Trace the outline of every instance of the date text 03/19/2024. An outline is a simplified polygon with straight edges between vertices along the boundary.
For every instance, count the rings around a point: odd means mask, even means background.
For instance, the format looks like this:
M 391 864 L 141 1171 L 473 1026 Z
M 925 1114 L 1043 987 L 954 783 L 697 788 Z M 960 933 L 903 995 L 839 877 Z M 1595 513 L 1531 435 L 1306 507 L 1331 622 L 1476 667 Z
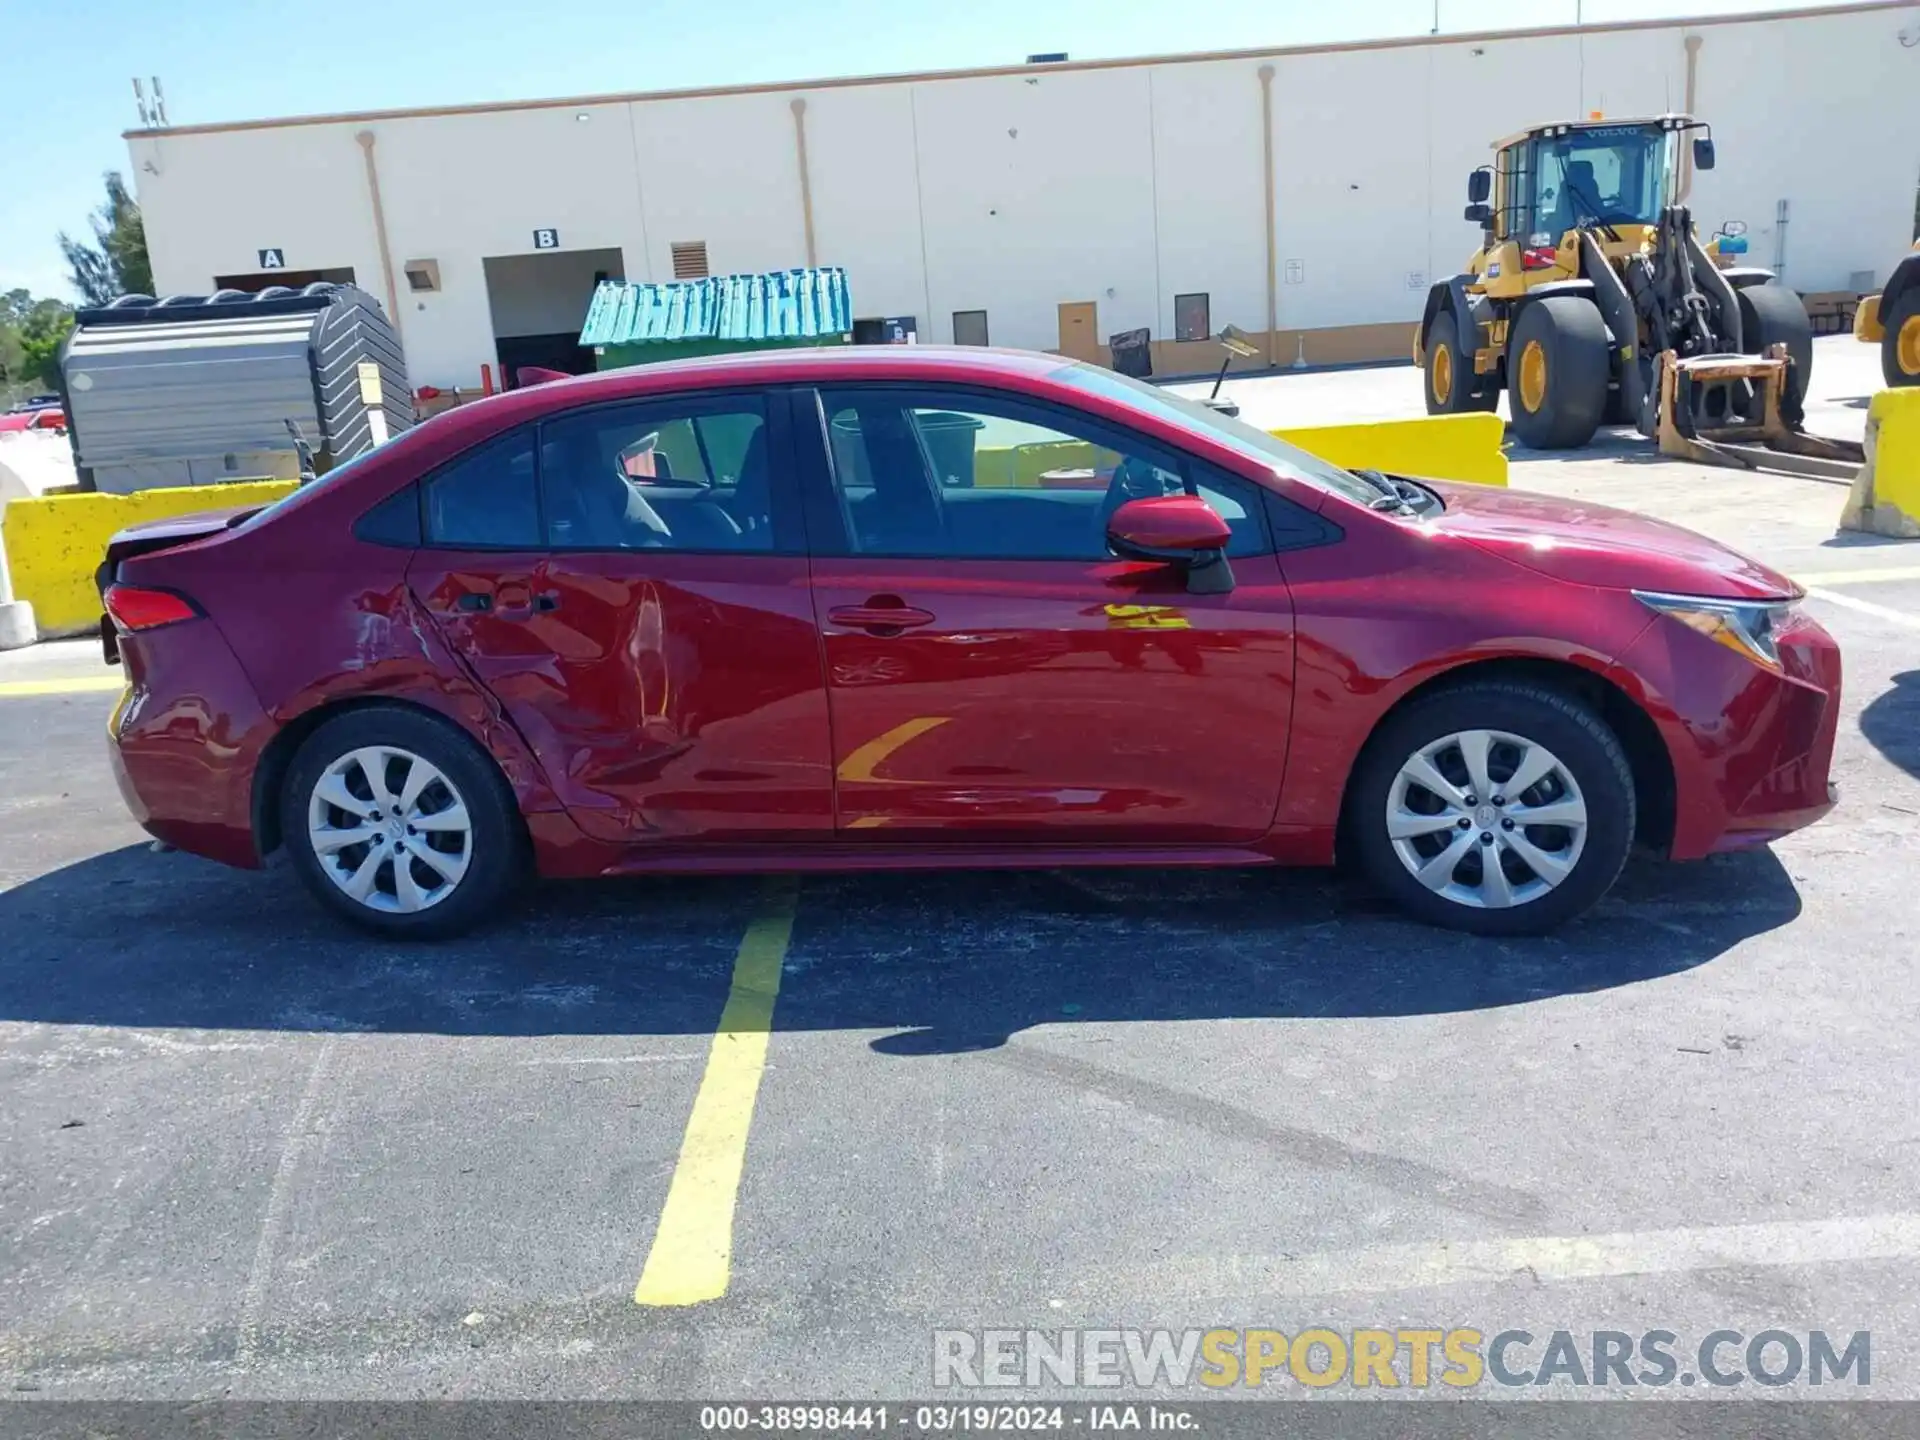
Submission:
M 1046 1432 L 1119 1433 L 1138 1431 L 1194 1434 L 1200 1425 L 1189 1408 L 1152 1404 L 1021 1404 L 943 1403 L 894 1405 L 876 1404 L 740 1404 L 702 1405 L 698 1422 L 703 1433 L 811 1434 L 856 1433 L 923 1435 Z

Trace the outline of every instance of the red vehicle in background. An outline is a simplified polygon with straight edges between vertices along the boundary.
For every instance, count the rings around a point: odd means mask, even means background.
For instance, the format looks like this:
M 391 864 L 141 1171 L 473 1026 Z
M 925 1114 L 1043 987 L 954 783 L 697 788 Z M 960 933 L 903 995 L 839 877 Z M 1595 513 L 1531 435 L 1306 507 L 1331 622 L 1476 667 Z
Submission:
M 0 434 L 30 432 L 64 433 L 67 428 L 67 422 L 64 410 L 57 405 L 52 405 L 12 411 L 0 415 Z
M 110 734 L 126 801 L 151 833 L 185 850 L 248 867 L 284 844 L 312 892 L 341 915 L 388 934 L 449 934 L 482 919 L 531 875 L 972 866 L 1327 864 L 1344 852 L 1414 916 L 1488 934 L 1543 931 L 1588 909 L 1611 887 L 1635 838 L 1679 860 L 1768 841 L 1827 813 L 1840 684 L 1839 652 L 1783 576 L 1684 529 L 1587 503 L 1334 468 L 1228 416 L 1108 372 L 1031 353 L 891 347 L 694 360 L 542 385 L 448 411 L 260 512 L 191 517 L 122 533 L 103 570 L 106 644 L 131 682 Z

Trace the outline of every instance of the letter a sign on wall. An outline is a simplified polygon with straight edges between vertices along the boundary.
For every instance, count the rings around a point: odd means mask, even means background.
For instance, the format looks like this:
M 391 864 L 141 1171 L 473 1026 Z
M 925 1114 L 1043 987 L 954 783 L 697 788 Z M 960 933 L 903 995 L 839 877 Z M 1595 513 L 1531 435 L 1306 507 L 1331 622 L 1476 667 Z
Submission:
M 258 250 L 258 262 L 260 270 L 275 270 L 284 269 L 286 265 L 283 248 L 266 248 Z

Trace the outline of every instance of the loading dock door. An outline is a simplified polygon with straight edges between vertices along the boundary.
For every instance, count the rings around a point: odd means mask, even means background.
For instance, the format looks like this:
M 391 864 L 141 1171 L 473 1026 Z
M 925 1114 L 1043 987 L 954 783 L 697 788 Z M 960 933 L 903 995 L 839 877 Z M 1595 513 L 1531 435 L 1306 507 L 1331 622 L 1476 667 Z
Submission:
M 334 267 L 321 269 L 299 270 L 280 270 L 216 277 L 214 282 L 216 289 L 229 289 L 255 294 L 272 286 L 283 286 L 298 290 L 315 282 L 322 282 L 351 285 L 356 283 L 356 273 L 353 267 Z
M 624 255 L 618 247 L 588 250 L 544 250 L 533 253 L 485 258 L 483 262 L 497 358 L 504 387 L 517 389 L 520 370 L 532 366 L 572 374 L 589 374 L 595 369 L 595 355 L 577 342 L 595 289 L 600 280 L 624 280 Z

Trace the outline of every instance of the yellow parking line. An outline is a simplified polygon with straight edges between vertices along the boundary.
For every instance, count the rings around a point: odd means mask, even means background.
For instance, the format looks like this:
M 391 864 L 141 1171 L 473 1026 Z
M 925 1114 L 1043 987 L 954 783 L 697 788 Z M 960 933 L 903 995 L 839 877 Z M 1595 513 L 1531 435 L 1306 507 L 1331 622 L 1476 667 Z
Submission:
M 1805 573 L 1797 573 L 1792 577 L 1804 586 L 1828 586 L 1851 583 L 1871 583 L 1920 580 L 1920 565 L 1882 567 Z
M 0 698 L 45 696 L 81 693 L 119 691 L 126 688 L 126 680 L 121 675 L 107 676 L 75 677 L 38 680 L 0 681 Z
M 737 952 L 730 988 L 686 1130 L 656 1234 L 634 1294 L 635 1304 L 646 1306 L 687 1306 L 722 1297 L 729 1284 L 735 1208 L 753 1110 L 765 1065 L 773 1013 L 797 905 L 798 884 L 790 877 L 770 882 L 765 909 L 751 924 Z

